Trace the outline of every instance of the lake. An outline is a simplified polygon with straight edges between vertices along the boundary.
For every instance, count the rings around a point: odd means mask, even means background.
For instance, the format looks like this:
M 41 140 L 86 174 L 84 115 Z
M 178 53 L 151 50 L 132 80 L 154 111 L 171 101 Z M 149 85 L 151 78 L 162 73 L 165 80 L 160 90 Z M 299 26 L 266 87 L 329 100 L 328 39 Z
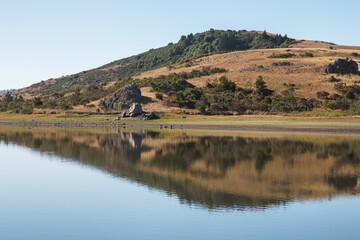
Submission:
M 188 239 L 358 239 L 360 235 L 360 135 L 321 135 L 281 133 L 163 130 L 76 128 L 29 128 L 0 126 L 0 239 L 37 239 Z

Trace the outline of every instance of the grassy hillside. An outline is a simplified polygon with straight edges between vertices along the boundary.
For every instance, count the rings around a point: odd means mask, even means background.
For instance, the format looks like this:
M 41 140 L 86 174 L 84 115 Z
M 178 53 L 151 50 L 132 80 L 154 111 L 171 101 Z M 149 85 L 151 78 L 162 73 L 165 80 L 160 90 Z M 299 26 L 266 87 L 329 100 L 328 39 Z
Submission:
M 262 49 L 287 47 L 296 41 L 285 36 L 254 32 L 242 31 L 230 31 L 214 30 L 212 29 L 206 32 L 181 37 L 177 43 L 170 43 L 164 47 L 156 49 L 152 49 L 147 52 L 134 56 L 115 61 L 95 69 L 64 77 L 40 82 L 22 90 L 21 93 L 26 93 L 30 96 L 47 95 L 57 92 L 70 92 L 78 88 L 83 88 L 90 84 L 107 83 L 115 80 L 119 78 L 125 78 L 137 75 L 146 71 L 168 66 L 185 60 L 194 56 L 224 53 L 242 50 L 255 49 Z
M 360 114 L 360 74 L 335 75 L 325 73 L 324 68 L 336 59 L 349 57 L 360 63 L 360 47 L 342 46 L 320 41 L 296 41 L 277 35 L 253 32 L 215 31 L 211 30 L 204 33 L 182 37 L 178 43 L 114 62 L 97 69 L 60 79 L 54 79 L 13 93 L 13 97 L 9 96 L 0 103 L 0 111 L 32 113 L 31 105 L 35 108 L 35 112 L 71 111 L 76 112 L 106 112 L 110 110 L 99 106 L 100 101 L 103 97 L 110 96 L 121 87 L 129 83 L 137 85 L 141 90 L 144 100 L 142 104 L 144 111 L 153 112 L 221 114 L 252 114 L 264 113 L 271 114 L 313 111 L 336 111 L 340 114 Z M 75 90 L 69 87 L 67 92 L 63 91 L 62 81 L 68 87 L 76 77 L 80 83 L 71 85 Z M 127 109 L 112 109 L 119 112 Z M 273 49 L 251 49 L 254 48 L 272 48 Z M 89 82 L 80 82 L 88 78 Z M 19 93 L 22 97 L 15 97 Z M 150 59 L 154 60 L 152 65 Z M 93 75 L 99 78 L 92 78 Z

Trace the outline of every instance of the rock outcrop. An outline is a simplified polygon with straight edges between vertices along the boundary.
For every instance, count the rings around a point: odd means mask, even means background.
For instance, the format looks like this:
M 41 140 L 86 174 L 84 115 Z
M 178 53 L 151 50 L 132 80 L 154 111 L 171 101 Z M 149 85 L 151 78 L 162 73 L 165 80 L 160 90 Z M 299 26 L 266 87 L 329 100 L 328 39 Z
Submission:
M 358 64 L 350 58 L 347 57 L 343 59 L 337 59 L 332 63 L 328 65 L 325 69 L 325 73 L 330 74 L 358 74 Z
M 140 115 L 136 117 L 136 119 L 141 120 L 150 120 L 159 119 L 159 116 L 154 113 L 155 112 L 151 112 L 149 113 L 143 113 Z
M 138 103 L 133 103 L 131 107 L 129 109 L 129 116 L 131 117 L 135 117 L 142 114 L 143 113 L 141 105 Z
M 129 109 L 130 106 L 135 103 L 140 104 L 141 102 L 141 90 L 137 87 L 134 85 L 129 84 L 120 89 L 111 96 L 107 97 L 106 97 L 101 101 L 99 105 L 100 107 L 109 111 L 113 111 L 111 110 L 118 111 L 124 109 Z

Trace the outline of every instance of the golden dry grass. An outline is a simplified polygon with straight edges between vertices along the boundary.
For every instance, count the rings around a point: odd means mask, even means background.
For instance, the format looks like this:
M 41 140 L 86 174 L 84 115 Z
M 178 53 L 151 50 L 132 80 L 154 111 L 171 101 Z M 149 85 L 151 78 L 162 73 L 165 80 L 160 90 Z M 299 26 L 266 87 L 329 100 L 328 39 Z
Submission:
M 315 98 L 318 91 L 326 91 L 330 93 L 335 93 L 334 87 L 334 83 L 327 82 L 330 76 L 324 73 L 324 68 L 336 59 L 350 56 L 355 52 L 360 54 L 360 47 L 356 47 L 335 45 L 331 43 L 318 41 L 302 41 L 292 45 L 290 49 L 277 49 L 255 50 L 241 51 L 204 57 L 194 60 L 191 67 L 185 67 L 179 64 L 174 66 L 171 70 L 166 67 L 146 72 L 135 78 L 156 77 L 173 73 L 178 73 L 183 71 L 188 72 L 194 69 L 200 69 L 205 66 L 224 68 L 229 69 L 226 74 L 228 78 L 236 83 L 238 87 L 248 88 L 252 88 L 258 76 L 262 75 L 269 88 L 279 92 L 287 88 L 283 85 L 291 83 L 296 84 L 296 92 L 297 96 L 309 98 Z M 180 113 L 193 111 L 186 109 L 186 110 L 166 105 L 163 101 L 156 100 L 154 93 L 150 91 L 150 88 L 142 88 L 142 94 L 151 101 L 142 105 L 145 111 L 167 112 Z M 223 74 L 217 74 L 188 80 L 193 84 L 199 87 L 204 87 L 207 81 L 215 81 Z M 341 79 L 343 83 L 352 84 L 356 80 L 360 80 L 360 75 L 344 75 L 336 77 Z M 97 108 L 99 101 L 94 101 L 95 108 L 88 108 L 81 106 L 77 106 L 71 111 L 80 112 L 95 112 Z M 289 52 L 297 56 L 290 58 L 268 58 L 274 53 L 285 53 Z M 30 98 L 34 96 L 28 93 L 28 87 L 14 92 L 17 94 L 24 94 L 24 98 Z M 275 66 L 272 64 L 281 62 L 290 62 L 291 66 Z M 301 57 L 305 52 L 312 53 L 315 57 Z M 45 82 L 45 84 L 51 84 L 55 79 Z M 359 62 L 360 58 L 352 57 L 355 61 Z M 107 87 L 113 85 L 113 83 L 109 83 Z M 330 45 L 335 49 L 329 49 Z
M 293 48 L 288 50 L 282 49 L 240 51 L 224 54 L 210 56 L 195 60 L 192 67 L 186 68 L 179 68 L 171 70 L 167 68 L 163 68 L 141 74 L 138 78 L 155 77 L 181 71 L 190 71 L 194 69 L 200 69 L 205 66 L 225 68 L 229 70 L 226 74 L 230 80 L 234 81 L 240 87 L 253 88 L 256 79 L 259 75 L 263 76 L 269 88 L 279 92 L 286 89 L 284 84 L 295 83 L 297 90 L 297 95 L 303 97 L 312 98 L 316 97 L 316 93 L 320 91 L 326 91 L 330 93 L 335 93 L 334 83 L 327 82 L 330 76 L 324 73 L 324 68 L 337 58 L 342 58 L 352 55 L 350 54 L 357 51 L 353 49 L 346 49 L 332 50 L 317 48 L 309 48 L 305 49 L 299 48 Z M 207 81 L 215 81 L 221 74 L 214 75 L 189 80 L 191 83 L 199 87 L 203 87 Z M 273 53 L 286 53 L 287 50 L 296 55 L 295 57 L 283 59 L 277 58 L 268 58 Z M 360 76 L 356 75 L 335 76 L 341 78 L 343 83 L 351 84 L 356 80 L 360 80 Z M 291 66 L 274 66 L 273 64 L 280 62 L 290 62 Z M 315 57 L 300 57 L 306 52 L 312 53 Z M 354 58 L 355 61 L 359 61 L 359 58 Z

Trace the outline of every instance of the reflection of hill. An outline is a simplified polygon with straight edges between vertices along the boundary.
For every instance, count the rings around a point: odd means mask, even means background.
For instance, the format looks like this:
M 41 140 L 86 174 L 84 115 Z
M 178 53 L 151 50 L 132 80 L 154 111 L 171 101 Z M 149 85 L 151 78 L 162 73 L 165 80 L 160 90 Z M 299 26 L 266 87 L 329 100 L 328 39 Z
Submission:
M 343 139 L 279 137 L 264 138 L 239 136 L 233 137 L 197 136 L 181 133 L 147 132 L 143 131 L 131 132 L 118 132 L 108 133 L 96 131 L 52 129 L 26 129 L 18 128 L 12 129 L 0 128 L 0 140 L 32 148 L 37 151 L 46 153 L 50 152 L 61 157 L 71 159 L 77 162 L 95 167 L 107 172 L 177 195 L 182 202 L 200 204 L 210 208 L 221 207 L 264 207 L 278 204 L 295 199 L 325 198 L 339 195 L 359 193 L 360 189 L 360 139 Z

